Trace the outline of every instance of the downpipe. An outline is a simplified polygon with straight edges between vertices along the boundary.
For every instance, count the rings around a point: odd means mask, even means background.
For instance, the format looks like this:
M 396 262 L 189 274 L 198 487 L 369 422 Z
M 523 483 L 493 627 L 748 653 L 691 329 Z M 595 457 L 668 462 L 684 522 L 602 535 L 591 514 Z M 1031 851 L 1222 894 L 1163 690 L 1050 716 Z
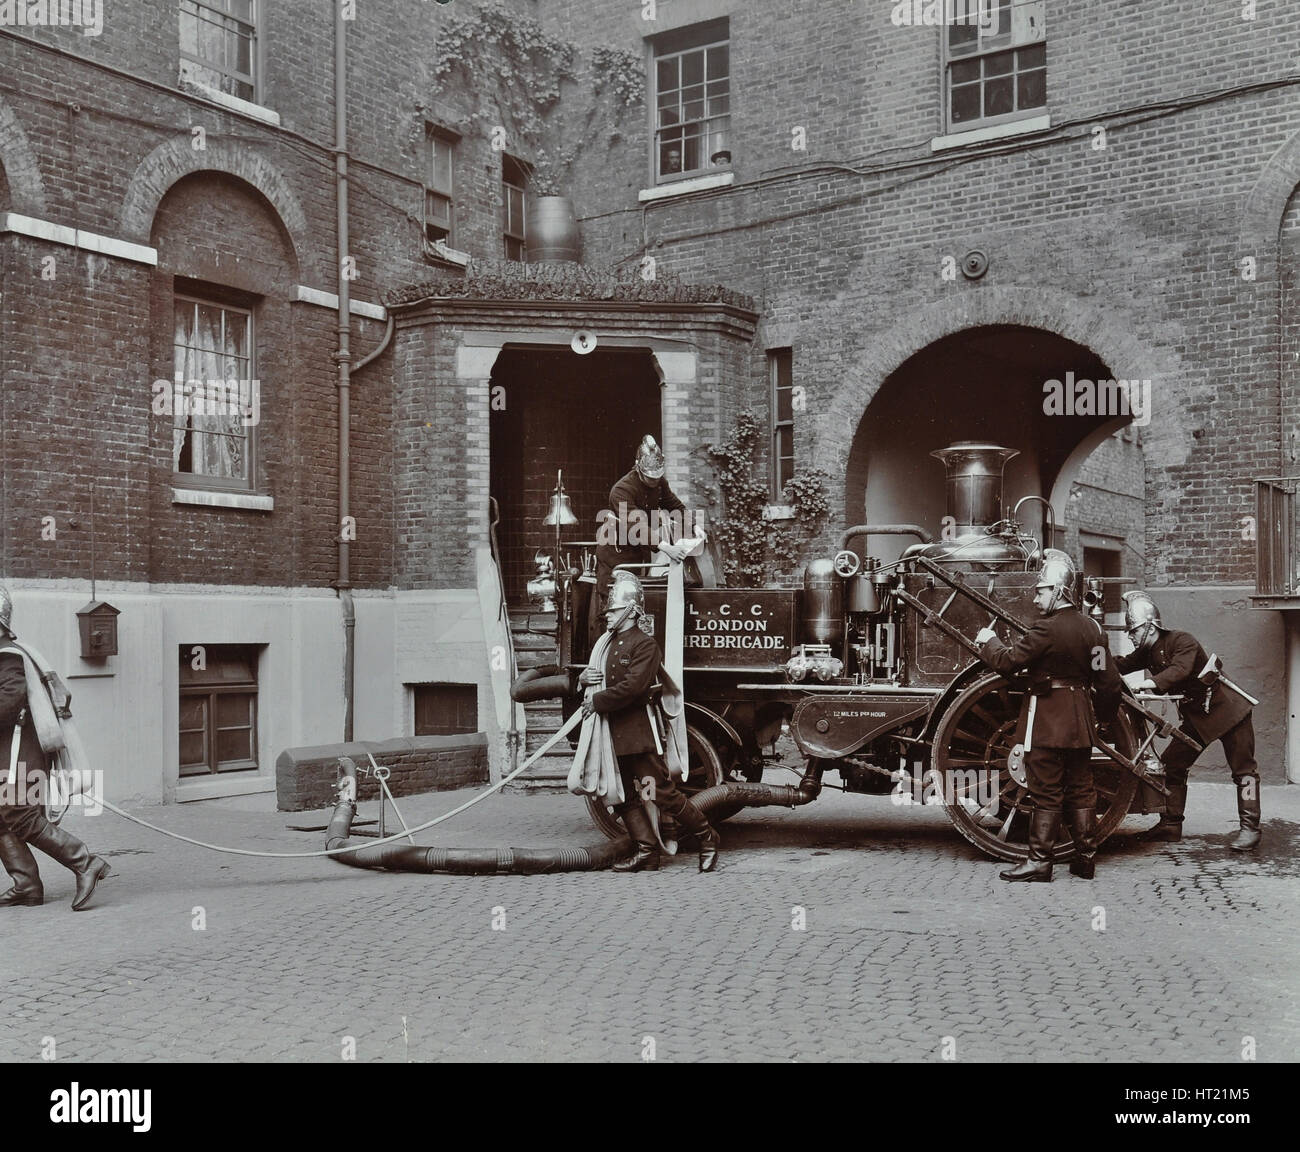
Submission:
M 633 846 L 629 836 L 587 848 L 545 849 L 452 849 L 401 844 L 361 845 L 351 851 L 340 851 L 331 858 L 354 867 L 376 870 L 473 875 L 532 874 L 605 870 L 630 854 Z M 720 806 L 762 807 L 767 806 L 798 807 L 810 803 L 820 793 L 820 771 L 807 773 L 798 786 L 772 785 L 757 783 L 728 783 L 707 788 L 686 802 L 706 816 Z M 326 850 L 347 849 L 356 807 L 356 778 L 354 765 L 341 764 L 340 794 L 326 832 Z

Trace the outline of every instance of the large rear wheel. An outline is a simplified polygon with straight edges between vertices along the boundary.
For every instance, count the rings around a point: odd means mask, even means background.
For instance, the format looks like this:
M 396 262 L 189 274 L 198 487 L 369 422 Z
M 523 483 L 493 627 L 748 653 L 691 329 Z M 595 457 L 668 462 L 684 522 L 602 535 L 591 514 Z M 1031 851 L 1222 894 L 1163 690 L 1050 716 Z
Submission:
M 946 812 L 961 835 L 988 855 L 1000 860 L 1017 861 L 1028 858 L 1029 801 L 1023 766 L 1008 763 L 1025 688 L 991 672 L 973 681 L 951 704 L 940 721 L 932 747 L 927 787 L 941 788 Z M 1136 777 L 1094 747 L 1092 761 L 1097 798 L 1097 843 L 1106 839 L 1126 816 L 1138 784 Z M 1126 709 L 1121 708 L 1117 721 L 1111 726 L 1115 748 L 1130 758 L 1137 747 L 1136 731 Z M 1066 840 L 1057 842 L 1055 859 L 1067 859 L 1074 851 L 1073 842 Z

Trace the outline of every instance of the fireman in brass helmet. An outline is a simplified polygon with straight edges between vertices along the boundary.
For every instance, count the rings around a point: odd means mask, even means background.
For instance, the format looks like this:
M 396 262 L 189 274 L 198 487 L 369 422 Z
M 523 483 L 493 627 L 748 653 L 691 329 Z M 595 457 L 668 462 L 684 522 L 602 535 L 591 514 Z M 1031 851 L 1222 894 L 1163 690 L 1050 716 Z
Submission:
M 1255 849 L 1260 841 L 1260 781 L 1254 753 L 1255 740 L 1251 700 L 1221 678 L 1209 685 L 1200 678 L 1210 659 L 1192 634 L 1164 628 L 1158 609 L 1145 590 L 1125 593 L 1125 626 L 1135 650 L 1116 659 L 1120 673 L 1145 672 L 1137 688 L 1182 697 L 1179 706 L 1183 731 L 1206 746 L 1220 740 L 1236 787 L 1240 831 L 1228 847 L 1241 852 Z M 1141 835 L 1143 839 L 1178 842 L 1182 836 L 1189 769 L 1200 753 L 1180 741 L 1172 739 L 1162 754 L 1169 794 L 1164 812 L 1156 825 Z
M 985 663 L 1006 677 L 1025 669 L 1029 682 L 1015 739 L 1023 745 L 1031 805 L 1028 860 L 999 874 L 1006 881 L 1051 882 L 1055 843 L 1064 817 L 1076 849 L 1069 872 L 1084 879 L 1093 879 L 1096 853 L 1096 799 L 1091 762 L 1097 714 L 1104 722 L 1115 719 L 1123 686 L 1100 625 L 1078 610 L 1073 602 L 1077 572 L 1068 554 L 1055 549 L 1046 550 L 1033 601 L 1043 617 L 1011 647 L 1004 646 L 991 628 L 985 628 L 975 637 Z M 1096 693 L 1096 715 L 1090 690 Z
M 7 589 L 0 584 L 0 772 L 8 774 L 9 785 L 0 793 L 0 862 L 15 884 L 0 896 L 0 906 L 40 906 L 45 899 L 37 862 L 30 849 L 34 846 L 73 872 L 77 881 L 72 909 L 78 912 L 87 906 L 98 882 L 109 874 L 110 864 L 91 853 L 84 843 L 46 818 L 43 802 L 36 802 L 34 781 L 46 788 L 48 760 L 38 735 L 34 709 L 43 708 L 49 715 L 49 723 L 56 723 L 48 697 L 38 701 L 29 697 L 29 673 L 38 674 L 29 656 L 18 646 L 11 625 L 12 601 Z M 21 763 L 23 782 L 16 780 Z
M 604 685 L 583 702 L 584 718 L 594 712 L 606 716 L 626 800 L 614 810 L 623 820 L 635 845 L 634 856 L 613 866 L 616 872 L 653 871 L 660 867 L 658 843 L 641 799 L 641 781 L 648 776 L 653 782 L 655 804 L 698 838 L 700 872 L 714 871 L 720 839 L 701 812 L 689 804 L 672 779 L 657 746 L 649 710 L 661 661 L 657 643 L 636 624 L 646 607 L 641 582 L 632 574 L 620 572 L 612 583 L 604 613 L 608 631 L 614 634 L 606 655 L 604 669 L 586 668 L 578 679 L 583 686 Z
M 660 539 L 657 513 L 662 511 L 684 515 L 686 506 L 672 491 L 664 478 L 666 463 L 663 451 L 652 436 L 646 434 L 638 445 L 633 468 L 613 485 L 609 494 L 608 514 L 602 512 L 596 550 L 596 586 L 592 596 L 588 619 L 589 640 L 592 644 L 601 631 L 601 615 L 609 590 L 614 567 L 621 564 L 647 564 L 651 562 L 655 546 L 670 558 L 683 559 L 686 553 L 673 542 Z M 692 536 L 704 538 L 704 529 L 695 525 Z

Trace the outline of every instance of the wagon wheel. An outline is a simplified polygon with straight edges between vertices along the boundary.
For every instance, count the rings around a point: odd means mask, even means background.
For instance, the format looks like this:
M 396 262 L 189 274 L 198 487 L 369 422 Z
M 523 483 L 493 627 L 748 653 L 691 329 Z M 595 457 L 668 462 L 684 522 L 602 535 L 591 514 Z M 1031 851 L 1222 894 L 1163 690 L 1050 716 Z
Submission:
M 724 778 L 722 761 L 713 745 L 702 731 L 688 723 L 687 728 L 688 752 L 688 778 L 686 782 L 676 781 L 678 789 L 689 798 L 708 787 L 722 783 Z M 601 797 L 587 796 L 586 801 L 590 815 L 597 828 L 608 838 L 617 839 L 625 836 L 626 832 L 621 822 Z M 739 808 L 723 808 L 710 815 L 710 822 L 715 824 L 735 813 Z
M 1029 802 L 1023 766 L 1012 770 L 1008 765 L 1025 686 L 1009 682 L 994 672 L 980 677 L 963 690 L 941 718 L 931 750 L 930 771 L 941 773 L 945 809 L 959 833 L 982 851 L 996 859 L 1018 861 L 1028 858 Z M 1138 786 L 1135 777 L 1095 748 L 1092 759 L 1097 798 L 1097 843 L 1109 836 L 1124 818 Z M 1115 747 L 1130 758 L 1138 745 L 1128 710 L 1121 708 L 1118 720 L 1112 725 Z M 1056 859 L 1067 859 L 1073 852 L 1073 843 L 1059 840 L 1054 853 Z

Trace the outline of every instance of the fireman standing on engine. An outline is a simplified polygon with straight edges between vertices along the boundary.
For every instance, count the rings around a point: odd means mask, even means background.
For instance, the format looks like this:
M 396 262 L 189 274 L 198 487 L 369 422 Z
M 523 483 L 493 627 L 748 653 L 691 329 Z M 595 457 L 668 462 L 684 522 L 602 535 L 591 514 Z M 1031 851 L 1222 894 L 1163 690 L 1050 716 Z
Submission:
M 976 635 L 983 661 L 1005 677 L 1022 670 L 1028 671 L 1029 687 L 1022 709 L 1016 738 L 1024 747 L 1028 791 L 1033 805 L 1030 820 L 1028 860 L 999 874 L 1004 881 L 1051 882 L 1055 843 L 1064 817 L 1076 847 L 1070 873 L 1089 880 L 1094 877 L 1096 848 L 1096 799 L 1091 762 L 1096 723 L 1088 687 L 1095 688 L 1097 713 L 1105 722 L 1115 718 L 1123 685 L 1100 626 L 1073 606 L 1076 569 L 1067 554 L 1052 548 L 1045 552 L 1034 601 L 1043 618 L 1011 647 L 1004 646 L 990 627 Z
M 672 491 L 664 478 L 666 464 L 664 454 L 652 436 L 646 435 L 638 446 L 634 468 L 617 481 L 609 492 L 609 511 L 602 514 L 596 549 L 596 586 L 592 596 L 588 619 L 590 640 L 593 645 L 602 628 L 601 617 L 610 587 L 615 566 L 622 564 L 650 564 L 655 546 L 672 559 L 684 560 L 686 552 L 671 541 L 660 539 L 659 512 L 665 511 L 682 515 L 686 506 Z M 696 526 L 693 535 L 703 538 L 703 529 Z
M 1222 682 L 1207 685 L 1199 678 L 1209 662 L 1204 649 L 1191 634 L 1163 627 L 1158 609 L 1146 591 L 1125 593 L 1125 626 L 1135 651 L 1116 659 L 1120 673 L 1142 671 L 1149 674 L 1137 687 L 1159 693 L 1183 696 L 1179 704 L 1183 732 L 1207 746 L 1217 739 L 1221 742 L 1236 787 L 1240 832 L 1228 847 L 1238 851 L 1254 850 L 1260 842 L 1260 781 L 1254 753 L 1255 740 L 1251 703 L 1238 691 Z M 1140 835 L 1142 839 L 1175 842 L 1181 840 L 1189 770 L 1200 753 L 1178 740 L 1172 740 L 1162 754 L 1169 794 L 1160 822 Z
M 652 782 L 654 803 L 699 840 L 699 872 L 714 871 L 720 839 L 705 817 L 676 788 L 655 740 L 652 696 L 661 659 L 655 639 L 636 625 L 644 610 L 644 592 L 638 578 L 622 572 L 612 584 L 605 612 L 608 632 L 613 633 L 602 670 L 588 667 L 578 678 L 582 686 L 604 685 L 583 702 L 584 719 L 594 712 L 606 715 L 626 801 L 615 807 L 635 844 L 634 856 L 613 866 L 616 872 L 656 871 L 660 865 L 658 842 L 641 799 L 642 780 L 648 777 Z

